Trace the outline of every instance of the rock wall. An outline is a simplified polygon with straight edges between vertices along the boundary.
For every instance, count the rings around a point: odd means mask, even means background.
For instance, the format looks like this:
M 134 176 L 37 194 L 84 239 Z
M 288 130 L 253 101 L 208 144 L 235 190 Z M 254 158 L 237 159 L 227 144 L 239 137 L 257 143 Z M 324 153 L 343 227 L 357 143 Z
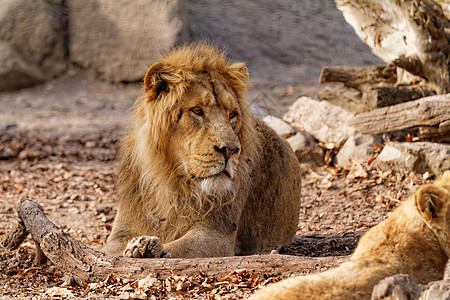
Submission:
M 232 57 L 246 62 L 250 71 L 252 83 L 257 86 L 264 86 L 275 87 L 287 85 L 312 84 L 317 83 L 322 67 L 326 65 L 346 65 L 363 66 L 381 63 L 381 60 L 374 56 L 367 45 L 362 42 L 337 8 L 333 0 L 229 0 L 225 1 L 217 0 L 185 0 L 191 18 L 196 40 L 208 39 L 225 48 Z
M 163 54 L 169 51 L 173 46 L 190 41 L 191 37 L 189 18 L 185 10 L 183 0 L 158 0 L 148 1 L 142 0 L 138 1 L 122 0 L 113 1 L 107 0 L 66 0 L 69 15 L 69 49 L 71 61 L 85 68 L 91 69 L 97 73 L 99 77 L 111 82 L 132 81 L 137 81 L 142 79 L 151 63 L 155 61 Z
M 2 49 L 0 60 L 0 91 L 4 90 L 21 88 L 40 83 L 47 79 L 60 75 L 66 70 L 67 64 L 65 59 L 64 36 L 61 20 L 61 11 L 59 6 L 55 3 L 43 0 L 37 0 L 33 1 L 25 0 L 2 0 L 0 3 L 0 41 Z
M 38 84 L 62 74 L 71 63 L 90 71 L 98 77 L 111 82 L 119 82 L 138 81 L 142 79 L 149 65 L 176 45 L 192 40 L 191 28 L 188 14 L 185 9 L 183 0 L 165 0 L 141 1 L 122 0 L 118 1 L 98 0 L 37 0 L 33 1 L 23 0 L 1 0 L 0 5 L 0 46 L 2 50 L 0 57 L 0 91 L 23 88 Z
M 15 53 L 10 60 L 21 61 L 19 70 L 10 70 L 12 63 L 3 55 L 0 61 L 0 81 L 5 80 L 3 90 L 20 88 L 39 83 L 61 74 L 72 64 L 89 71 L 98 77 L 111 82 L 125 82 L 141 80 L 148 66 L 174 46 L 193 40 L 208 40 L 227 50 L 232 58 L 246 62 L 250 70 L 252 83 L 256 86 L 275 87 L 316 83 L 322 66 L 335 64 L 370 65 L 380 62 L 358 38 L 331 0 L 252 0 L 246 1 L 232 0 L 228 1 L 210 0 L 119 0 L 115 1 L 101 0 L 1 0 L 0 5 L 0 42 L 9 44 Z M 21 74 L 28 79 L 14 80 Z M 18 75 L 14 77 L 3 75 L 11 72 Z

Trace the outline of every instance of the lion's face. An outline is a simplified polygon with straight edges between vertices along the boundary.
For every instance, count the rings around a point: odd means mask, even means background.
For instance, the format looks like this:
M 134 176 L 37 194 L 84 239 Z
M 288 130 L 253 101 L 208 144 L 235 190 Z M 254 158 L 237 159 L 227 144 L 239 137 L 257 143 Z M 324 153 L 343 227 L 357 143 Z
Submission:
M 450 171 L 448 171 L 439 178 L 432 184 L 428 184 L 421 187 L 415 194 L 415 204 L 421 218 L 433 232 L 441 245 L 441 246 L 448 256 L 450 256 Z
M 154 160 L 144 168 L 143 173 L 148 173 L 150 168 L 156 169 L 159 164 L 158 173 L 163 168 L 167 170 L 167 176 L 159 181 L 183 183 L 189 189 L 196 189 L 202 193 L 210 195 L 224 195 L 236 187 L 239 159 L 247 142 L 243 143 L 249 131 L 243 124 L 248 124 L 250 116 L 243 96 L 249 84 L 247 70 L 243 63 L 228 64 L 223 54 L 212 48 L 200 46 L 196 48 L 183 48 L 170 54 L 160 62 L 150 67 L 143 81 L 147 92 L 146 101 L 140 102 L 143 113 L 139 114 L 143 119 L 139 121 L 138 152 L 140 156 L 152 149 L 161 155 L 150 154 Z M 147 160 L 144 156 L 141 161 Z
M 231 189 L 236 175 L 241 149 L 241 145 L 238 135 L 241 125 L 241 110 L 232 90 L 223 82 L 212 81 L 205 76 L 204 80 L 192 84 L 184 94 L 178 106 L 178 116 L 170 138 L 175 158 L 181 165 L 184 172 L 205 194 L 219 194 Z

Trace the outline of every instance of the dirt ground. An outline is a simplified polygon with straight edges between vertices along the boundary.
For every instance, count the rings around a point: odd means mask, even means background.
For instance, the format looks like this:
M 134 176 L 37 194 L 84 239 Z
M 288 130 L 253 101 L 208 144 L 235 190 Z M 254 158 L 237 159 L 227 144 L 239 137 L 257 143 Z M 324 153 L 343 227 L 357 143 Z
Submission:
M 109 233 L 116 211 L 114 204 L 116 200 L 114 167 L 119 140 L 126 121 L 126 115 L 140 91 L 138 84 L 112 85 L 88 79 L 73 70 L 63 77 L 41 86 L 24 90 L 0 94 L 0 240 L 17 222 L 16 209 L 21 200 L 32 199 L 42 206 L 49 219 L 59 226 L 68 234 L 95 248 L 102 247 Z M 303 196 L 296 240 L 290 247 L 279 249 L 280 253 L 304 256 L 341 256 L 351 254 L 361 234 L 382 220 L 400 203 L 426 181 L 422 176 L 413 173 L 405 174 L 377 171 L 356 162 L 352 168 L 345 169 L 328 166 L 310 170 L 303 175 Z M 303 270 L 296 270 L 291 273 L 272 277 L 248 270 L 231 273 L 225 279 L 201 274 L 186 278 L 174 274 L 169 278 L 158 278 L 156 273 L 149 277 L 143 273 L 143 280 L 131 282 L 124 278 L 107 277 L 101 282 L 64 287 L 66 278 L 63 270 L 49 262 L 42 266 L 33 266 L 34 243 L 29 239 L 18 250 L 9 252 L 0 246 L 0 294 L 2 298 L 28 298 L 35 297 L 39 299 L 82 297 L 88 298 L 155 299 L 167 298 L 182 299 L 238 299 L 245 298 L 263 285 L 290 275 L 301 274 Z M 314 95 L 318 88 L 314 85 L 300 86 L 293 89 L 274 88 L 266 90 L 254 89 L 249 92 L 249 100 L 259 99 L 262 93 L 272 101 L 279 99 L 275 104 L 281 111 L 299 95 Z

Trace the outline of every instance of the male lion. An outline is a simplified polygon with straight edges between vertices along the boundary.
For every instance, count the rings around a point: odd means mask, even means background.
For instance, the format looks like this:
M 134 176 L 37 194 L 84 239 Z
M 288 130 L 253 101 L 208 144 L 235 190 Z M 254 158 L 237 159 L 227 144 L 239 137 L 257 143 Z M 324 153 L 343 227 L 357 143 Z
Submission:
M 122 143 L 118 173 L 119 208 L 113 227 L 104 249 L 108 254 L 136 257 L 204 257 L 242 255 L 267 252 L 276 247 L 290 244 L 295 234 L 299 216 L 301 182 L 299 162 L 287 144 L 270 128 L 250 112 L 244 96 L 249 85 L 247 70 L 243 63 L 230 63 L 223 52 L 207 44 L 178 47 L 148 69 L 144 81 L 146 95 L 136 101 L 131 127 Z
M 407 274 L 415 281 L 420 284 L 426 284 L 431 281 L 442 279 L 446 264 L 450 256 L 450 171 L 433 184 L 424 185 L 411 197 L 395 210 L 387 220 L 372 228 L 362 237 L 353 255 L 349 261 L 334 269 L 318 274 L 291 278 L 271 285 L 252 296 L 251 300 L 272 299 L 370 299 L 373 287 L 381 280 L 389 276 L 401 273 Z

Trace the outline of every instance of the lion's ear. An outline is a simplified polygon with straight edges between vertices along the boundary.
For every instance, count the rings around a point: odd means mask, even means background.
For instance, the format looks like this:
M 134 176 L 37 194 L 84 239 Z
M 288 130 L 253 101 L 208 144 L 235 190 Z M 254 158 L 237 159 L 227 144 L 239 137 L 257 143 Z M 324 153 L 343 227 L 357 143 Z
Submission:
M 416 193 L 415 196 L 415 203 L 418 210 L 421 215 L 427 220 L 431 222 L 436 221 L 440 218 L 445 216 L 446 212 L 444 211 L 445 203 L 446 201 L 450 201 L 450 194 L 447 190 L 440 186 L 435 184 L 430 184 L 422 186 Z
M 176 73 L 173 67 L 160 62 L 151 66 L 148 70 L 144 78 L 144 86 L 147 92 L 149 101 L 155 100 L 162 94 L 168 92 L 173 85 L 178 83 L 182 81 L 183 79 L 181 75 Z
M 228 79 L 229 79 L 234 88 L 240 91 L 244 91 L 246 88 L 250 86 L 249 81 L 248 71 L 244 63 L 234 63 L 229 66 L 228 66 L 226 70 Z

